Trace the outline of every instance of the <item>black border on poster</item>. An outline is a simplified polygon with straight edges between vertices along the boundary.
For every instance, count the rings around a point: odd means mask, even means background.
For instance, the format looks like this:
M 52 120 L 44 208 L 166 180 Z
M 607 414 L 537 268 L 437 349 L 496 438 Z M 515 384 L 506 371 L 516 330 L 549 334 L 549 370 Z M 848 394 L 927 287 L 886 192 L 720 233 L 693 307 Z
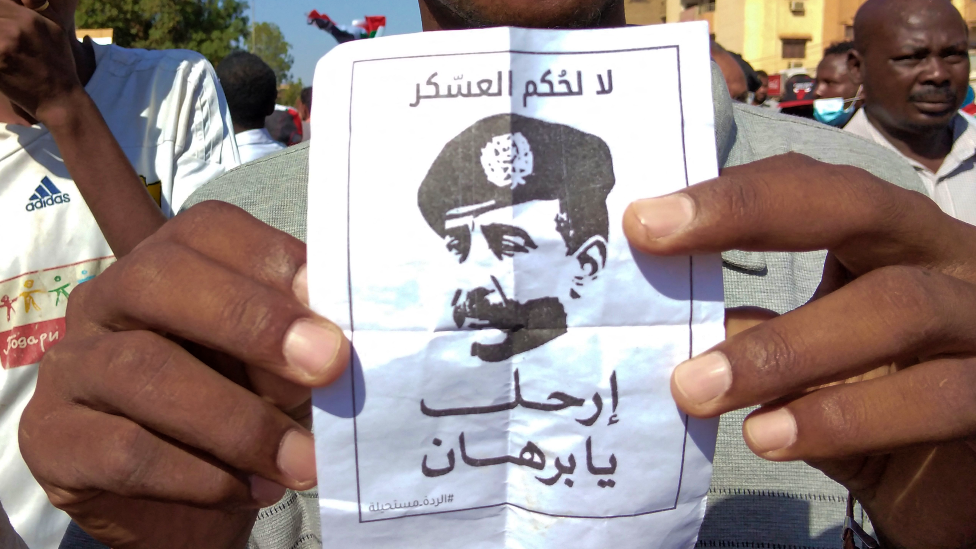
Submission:
M 347 155 L 347 245 L 348 290 L 350 321 L 350 344 L 355 340 L 355 326 L 353 318 L 353 305 L 351 253 L 351 168 L 353 133 L 353 106 L 352 102 L 356 65 L 362 63 L 408 59 L 503 54 L 542 55 L 587 55 L 675 49 L 679 77 L 677 82 L 682 136 L 682 150 L 686 189 L 690 186 L 688 174 L 687 142 L 681 71 L 681 45 L 651 47 L 598 51 L 554 52 L 539 52 L 512 50 L 450 54 L 436 54 L 392 57 L 360 60 L 353 61 L 350 81 L 349 140 Z M 358 449 L 358 428 L 356 414 L 353 414 L 354 440 L 354 455 L 356 462 L 356 477 L 359 524 L 397 520 L 423 516 L 435 515 L 510 506 L 532 513 L 556 518 L 599 519 L 631 518 L 676 510 L 680 498 L 687 448 L 689 415 L 683 414 L 684 434 L 681 464 L 674 506 L 635 514 L 604 516 L 559 515 L 530 509 L 510 502 L 427 513 L 420 513 L 369 520 L 363 520 Z M 689 256 L 689 348 L 688 359 L 692 358 L 693 348 L 694 297 L 694 256 Z M 357 408 L 355 376 L 351 376 L 351 386 L 353 410 Z

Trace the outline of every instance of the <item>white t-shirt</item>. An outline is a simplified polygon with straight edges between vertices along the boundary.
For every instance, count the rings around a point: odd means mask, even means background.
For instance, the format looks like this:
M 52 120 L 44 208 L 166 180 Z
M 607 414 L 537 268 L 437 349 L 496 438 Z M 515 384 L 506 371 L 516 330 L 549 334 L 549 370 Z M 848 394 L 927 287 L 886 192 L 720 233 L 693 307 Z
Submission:
M 65 167 L 51 135 L 43 126 L 26 127 L 0 124 L 0 233 L 3 237 L 3 252 L 0 266 L 0 498 L 14 528 L 32 549 L 57 549 L 70 519 L 52 506 L 28 470 L 18 449 L 18 422 L 36 384 L 37 365 L 45 351 L 65 336 L 65 309 L 73 288 L 97 275 L 115 261 L 112 252 Z M 147 51 L 95 45 L 96 71 L 86 87 L 139 176 L 167 216 L 172 216 L 191 193 L 214 177 L 239 164 L 229 111 L 211 65 L 199 54 L 186 51 Z
M 844 130 L 873 141 L 897 153 L 909 164 L 913 167 L 932 198 L 944 212 L 953 217 L 970 224 L 976 225 L 976 120 L 968 114 L 960 112 L 949 122 L 953 137 L 953 143 L 950 151 L 937 171 L 933 172 L 919 162 L 904 155 L 889 142 L 869 120 L 864 109 L 860 109 L 845 126 Z
M 270 133 L 263 128 L 240 132 L 236 135 L 236 139 L 240 156 L 241 164 L 250 162 L 277 152 L 286 148 L 284 144 L 273 139 Z

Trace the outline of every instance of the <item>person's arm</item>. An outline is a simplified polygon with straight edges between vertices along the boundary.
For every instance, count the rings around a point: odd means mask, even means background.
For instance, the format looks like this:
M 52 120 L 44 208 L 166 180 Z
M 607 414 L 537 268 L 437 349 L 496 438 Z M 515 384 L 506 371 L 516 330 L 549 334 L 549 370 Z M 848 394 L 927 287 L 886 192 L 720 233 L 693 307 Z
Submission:
M 46 126 L 57 144 L 66 167 L 112 249 L 120 258 L 165 223 L 165 218 L 150 196 L 93 102 L 80 82 L 67 35 L 64 30 L 46 17 L 11 0 L 0 0 L 0 91 L 27 114 Z
M 140 179 L 111 132 L 94 103 L 83 88 L 79 87 L 69 95 L 60 99 L 53 105 L 37 112 L 36 118 L 47 127 L 58 146 L 66 167 L 117 258 L 124 256 L 165 223 L 166 218 L 142 184 Z

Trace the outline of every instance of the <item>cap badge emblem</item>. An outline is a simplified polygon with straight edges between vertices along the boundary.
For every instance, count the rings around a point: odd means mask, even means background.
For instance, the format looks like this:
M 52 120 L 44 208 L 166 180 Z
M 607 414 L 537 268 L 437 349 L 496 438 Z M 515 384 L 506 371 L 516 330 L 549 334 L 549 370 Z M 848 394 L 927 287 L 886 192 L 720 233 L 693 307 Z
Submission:
M 525 178 L 533 173 L 533 154 L 526 138 L 519 132 L 494 137 L 482 150 L 481 157 L 481 163 L 488 181 L 499 187 L 509 187 L 513 189 L 526 183 Z

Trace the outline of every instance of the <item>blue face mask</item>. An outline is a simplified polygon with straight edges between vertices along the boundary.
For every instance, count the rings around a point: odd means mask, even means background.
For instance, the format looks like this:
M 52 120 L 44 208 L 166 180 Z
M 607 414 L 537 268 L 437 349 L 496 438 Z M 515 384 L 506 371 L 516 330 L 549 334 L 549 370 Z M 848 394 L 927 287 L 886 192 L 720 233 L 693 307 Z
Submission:
M 844 105 L 846 101 L 842 98 L 824 98 L 814 100 L 814 118 L 819 122 L 839 128 L 844 126 L 853 116 L 855 112 L 856 99 L 849 100 L 851 105 L 845 109 Z

